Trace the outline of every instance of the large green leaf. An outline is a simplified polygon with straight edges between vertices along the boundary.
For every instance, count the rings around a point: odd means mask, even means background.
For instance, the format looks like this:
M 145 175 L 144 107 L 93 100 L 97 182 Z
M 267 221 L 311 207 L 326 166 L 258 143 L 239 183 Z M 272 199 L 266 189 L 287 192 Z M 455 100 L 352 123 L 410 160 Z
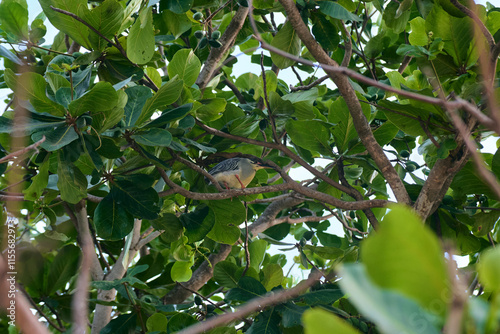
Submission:
M 469 48 L 470 44 L 473 40 L 474 33 L 472 20 L 469 17 L 459 18 L 449 15 L 439 4 L 435 3 L 431 11 L 426 19 L 426 31 L 433 31 L 433 38 L 442 38 L 444 45 L 444 50 L 455 59 L 455 62 L 460 66 L 468 64 Z
M 207 123 L 215 120 L 221 117 L 225 109 L 227 102 L 224 98 L 214 98 L 210 99 L 199 100 L 198 102 L 202 104 L 195 112 L 196 117 L 202 121 Z
M 260 268 L 263 260 L 266 253 L 267 245 L 268 245 L 267 241 L 260 239 L 252 241 L 248 246 L 248 249 L 250 257 L 250 266 L 256 270 L 258 273 L 260 270 Z
M 343 290 L 350 296 L 350 300 L 363 315 L 377 325 L 381 332 L 389 334 L 398 334 L 402 333 L 415 334 L 422 333 L 437 334 L 441 332 L 436 327 L 439 323 L 438 319 L 419 306 L 415 301 L 404 296 L 396 292 L 379 288 L 371 281 L 364 268 L 361 264 L 345 264 L 340 268 L 339 273 L 342 278 L 339 283 Z M 426 283 L 425 279 L 422 283 Z
M 186 14 L 182 13 L 183 14 L 177 14 L 169 10 L 163 10 L 161 17 L 166 26 L 168 30 L 175 38 L 179 38 L 181 34 L 182 34 L 190 29 L 192 25 L 192 23 L 189 19 Z
M 46 139 L 40 146 L 48 151 L 54 151 L 69 144 L 79 138 L 73 126 L 64 126 L 62 127 L 58 127 L 54 130 L 51 130 L 43 132 L 37 132 L 32 135 L 32 140 L 37 141 L 41 140 L 44 135 Z
M 264 280 L 263 278 L 262 283 L 266 289 L 266 290 L 270 291 L 274 288 L 278 286 L 281 286 L 281 284 L 284 278 L 283 271 L 282 267 L 279 264 L 275 263 L 270 263 L 265 266 L 262 270 L 263 276 L 264 274 Z
M 171 122 L 182 118 L 192 109 L 193 105 L 192 103 L 186 104 L 171 110 L 167 110 L 163 112 L 160 116 L 144 126 L 145 128 L 154 127 L 163 127 Z
M 316 152 L 326 156 L 332 156 L 332 149 L 330 148 L 329 141 L 330 134 L 328 129 L 324 126 L 322 122 L 314 120 L 307 120 L 299 121 L 289 120 L 286 124 L 286 128 L 287 132 L 294 144 L 295 144 L 314 153 Z
M 229 288 L 233 288 L 237 287 L 238 282 L 240 278 L 236 273 L 239 268 L 237 265 L 229 261 L 219 261 L 214 267 L 213 277 L 216 282 L 222 286 Z
M 387 109 L 382 109 L 387 118 L 402 131 L 409 135 L 416 136 L 426 136 L 426 134 L 422 127 L 420 121 L 414 118 L 420 119 L 423 121 L 427 121 L 430 117 L 430 112 L 424 109 L 418 108 L 408 104 L 401 104 L 385 100 L 383 100 L 378 102 L 380 106 Z
M 193 264 L 192 262 L 178 261 L 176 261 L 173 265 L 170 272 L 172 280 L 175 282 L 187 282 L 192 276 L 192 272 L 191 267 Z
M 160 147 L 164 147 L 169 146 L 172 140 L 172 136 L 170 132 L 164 129 L 156 128 L 152 128 L 145 131 L 141 131 L 131 136 L 137 143 L 142 144 L 148 146 Z
M 402 13 L 398 13 L 399 4 L 394 2 L 390 2 L 385 9 L 383 15 L 383 19 L 386 25 L 393 30 L 394 33 L 398 34 L 404 31 L 411 13 L 411 10 L 406 10 Z
M 290 22 L 287 21 L 274 37 L 271 43 L 271 45 L 283 51 L 291 54 L 295 56 L 299 56 L 301 49 L 301 42 L 296 32 L 293 28 Z M 271 58 L 274 64 L 280 68 L 280 69 L 284 69 L 293 65 L 295 61 L 283 56 L 279 55 L 275 53 L 271 52 Z
M 320 7 L 321 12 L 333 18 L 346 21 L 351 20 L 349 21 L 354 21 L 361 22 L 362 20 L 360 17 L 350 12 L 337 2 L 329 1 L 320 1 L 316 3 L 318 3 Z
M 482 253 L 480 259 L 478 266 L 478 272 L 480 281 L 484 286 L 486 290 L 496 293 L 497 295 L 500 290 L 500 248 L 493 248 L 495 249 L 490 249 Z
M 77 167 L 70 163 L 62 159 L 62 154 L 61 151 L 58 155 L 58 164 L 57 171 L 58 179 L 57 186 L 60 191 L 62 200 L 72 204 L 75 204 L 87 196 L 87 180 L 84 174 Z
M 151 225 L 157 230 L 162 230 L 163 232 L 161 236 L 162 240 L 169 242 L 177 241 L 181 236 L 183 232 L 183 228 L 182 224 L 179 219 L 175 214 L 169 213 L 164 213 L 163 215 L 154 220 L 150 221 Z
M 227 200 L 210 201 L 208 205 L 214 214 L 215 218 L 215 224 L 208 235 L 212 239 L 220 243 L 233 244 L 240 238 L 240 230 L 238 226 L 245 220 L 246 216 L 245 208 L 241 201 L 233 201 L 226 199 Z
M 88 37 L 89 35 L 89 28 L 75 19 L 67 15 L 55 11 L 50 8 L 50 6 L 61 9 L 76 15 L 82 14 L 88 5 L 86 0 L 74 0 L 70 1 L 64 0 L 38 0 L 45 14 L 50 21 L 57 29 L 70 36 L 70 37 L 81 45 L 90 50 L 91 48 L 91 44 Z
M 113 192 L 113 198 L 122 205 L 129 213 L 138 218 L 149 219 L 156 219 L 160 210 L 158 203 L 159 199 L 158 194 L 152 187 L 142 187 L 138 184 L 127 181 L 118 181 L 114 183 Z
M 103 2 L 100 6 L 95 7 L 92 11 L 85 11 L 84 19 L 105 37 L 112 39 L 119 30 L 124 18 L 124 8 L 115 0 L 108 0 Z M 108 46 L 108 42 L 99 36 L 94 32 L 91 29 L 89 38 L 94 50 L 102 50 Z
M 150 9 L 146 7 L 144 7 L 137 18 L 130 31 L 127 38 L 127 55 L 130 60 L 131 61 L 137 64 L 145 64 L 153 58 L 155 44 L 154 35 L 152 13 Z
M 114 319 L 111 320 L 100 332 L 100 334 L 127 334 L 131 333 L 135 331 L 137 319 L 137 313 L 133 312 L 132 313 L 124 314 L 120 315 Z
M 18 65 L 23 65 L 23 64 L 19 58 L 12 52 L 1 45 L 0 46 L 0 56 L 3 57 L 4 57 L 9 60 Z
M 376 140 L 379 145 L 384 146 L 394 139 L 397 134 L 399 130 L 395 125 L 390 122 L 386 122 L 374 130 L 373 129 L 373 134 Z M 349 149 L 347 153 L 352 155 L 353 154 L 364 152 L 366 149 L 362 143 L 358 142 L 353 146 Z
M 49 268 L 48 276 L 46 281 L 47 285 L 46 292 L 48 296 L 60 289 L 63 289 L 68 283 L 71 278 L 76 274 L 80 264 L 79 260 L 81 253 L 80 249 L 77 246 L 69 244 L 60 249 Z
M 376 284 L 384 288 L 396 290 L 407 296 L 416 300 L 422 306 L 440 315 L 446 314 L 450 293 L 450 284 L 444 259 L 444 254 L 435 235 L 425 227 L 421 220 L 411 209 L 401 205 L 393 205 L 381 224 L 377 234 L 365 240 L 361 248 L 361 256 L 370 277 Z
M 11 34 L 20 40 L 28 40 L 28 9 L 27 5 L 26 0 L 2 0 L 0 4 L 0 26 L 6 33 Z
M 264 286 L 258 281 L 254 278 L 247 276 L 243 276 L 239 281 L 237 287 L 230 290 L 226 296 L 225 299 L 232 301 L 234 300 L 239 301 L 247 301 L 252 299 L 263 295 L 267 292 Z
M 166 8 L 171 11 L 178 14 L 182 14 L 189 10 L 192 6 L 194 2 L 194 0 L 166 0 L 165 3 Z
M 41 75 L 33 72 L 26 72 L 17 77 L 11 69 L 7 68 L 4 75 L 7 84 L 17 95 L 20 98 L 29 100 L 37 112 L 44 112 L 56 116 L 65 116 L 65 111 L 63 106 L 49 99 L 46 94 L 46 81 Z
M 496 194 L 492 190 L 490 186 L 483 181 L 481 177 L 478 176 L 477 171 L 473 163 L 469 162 L 456 174 L 450 186 L 458 196 L 468 194 L 483 194 L 489 197 L 495 198 Z
M 182 49 L 177 51 L 169 63 L 167 68 L 169 77 L 173 78 L 177 75 L 183 80 L 186 86 L 190 87 L 195 83 L 200 71 L 201 67 L 200 61 L 193 51 L 192 49 Z
M 46 160 L 39 166 L 38 170 L 38 174 L 31 179 L 31 183 L 29 187 L 23 191 L 26 200 L 35 200 L 41 197 L 43 190 L 47 187 L 49 174 L 49 162 L 47 157 Z
M 336 50 L 340 42 L 340 37 L 336 28 L 331 22 L 327 20 L 325 16 L 318 15 L 315 20 L 312 28 L 312 32 L 320 45 L 325 49 L 329 51 L 333 51 Z
M 133 227 L 134 219 L 132 215 L 128 213 L 123 204 L 116 201 L 113 194 L 109 194 L 98 204 L 94 214 L 94 222 L 96 229 L 97 235 L 102 238 L 108 240 L 120 240 L 129 234 Z
M 128 98 L 127 103 L 124 109 L 125 123 L 125 127 L 130 127 L 134 126 L 142 111 L 143 107 L 148 99 L 152 96 L 151 90 L 144 86 L 134 86 L 129 88 L 125 89 L 125 93 L 127 94 Z
M 314 309 L 306 310 L 303 315 L 304 330 L 306 334 L 325 334 L 332 333 L 355 334 L 360 332 L 354 328 L 348 323 L 337 316 L 329 312 L 319 308 Z
M 187 236 L 190 243 L 198 241 L 203 239 L 208 233 L 212 228 L 215 223 L 215 219 L 207 219 L 209 214 L 210 210 L 208 206 L 202 206 L 204 207 L 199 207 L 194 211 L 184 214 L 180 216 L 180 220 L 186 231 L 185 235 Z
M 272 308 L 260 313 L 255 319 L 255 320 L 250 327 L 246 332 L 248 334 L 279 334 L 283 333 L 279 325 L 280 320 L 280 316 L 275 308 Z
M 101 81 L 96 84 L 92 89 L 79 98 L 71 102 L 68 107 L 70 114 L 74 117 L 79 116 L 88 111 L 98 112 L 111 109 L 116 106 L 118 100 L 118 96 L 116 91 L 110 83 Z
M 136 123 L 138 125 L 142 124 L 149 119 L 154 112 L 158 109 L 162 109 L 175 102 L 181 94 L 183 85 L 183 81 L 178 79 L 174 77 L 160 88 L 151 98 L 148 98 Z

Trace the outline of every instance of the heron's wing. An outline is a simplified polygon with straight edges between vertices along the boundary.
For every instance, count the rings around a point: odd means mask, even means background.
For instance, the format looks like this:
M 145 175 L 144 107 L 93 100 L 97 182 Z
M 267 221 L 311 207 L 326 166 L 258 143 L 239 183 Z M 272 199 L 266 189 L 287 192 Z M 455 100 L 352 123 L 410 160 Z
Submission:
M 208 172 L 209 174 L 213 175 L 217 174 L 221 172 L 238 170 L 239 166 L 238 165 L 239 159 L 237 158 L 232 158 L 223 161 L 217 165 Z

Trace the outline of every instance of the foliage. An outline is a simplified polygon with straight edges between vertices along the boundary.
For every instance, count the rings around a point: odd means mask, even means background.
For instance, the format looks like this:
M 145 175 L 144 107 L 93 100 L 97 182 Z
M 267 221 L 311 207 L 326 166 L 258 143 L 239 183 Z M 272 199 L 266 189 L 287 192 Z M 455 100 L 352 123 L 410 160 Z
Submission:
M 215 333 L 428 333 L 496 333 L 499 329 L 500 275 L 499 271 L 500 213 L 500 150 L 491 155 L 481 143 L 500 134 L 499 98 L 500 9 L 490 4 L 473 6 L 453 0 L 355 1 L 271 0 L 91 1 L 40 0 L 43 11 L 30 23 L 26 0 L 0 1 L 0 53 L 4 66 L 0 73 L 0 88 L 8 89 L 7 107 L 0 121 L 0 198 L 3 202 L 2 221 L 17 221 L 16 278 L 49 332 L 77 331 L 92 322 L 92 333 L 173 333 L 185 329 Z M 221 160 L 238 156 L 266 160 L 273 168 L 259 170 L 247 189 L 226 189 L 207 183 L 208 170 Z M 257 299 L 261 305 L 218 324 L 219 328 L 203 327 L 228 312 L 244 309 Z M 310 182 L 295 182 L 287 172 L 300 166 L 314 174 Z M 53 40 L 44 40 L 48 20 L 59 31 Z M 452 255 L 468 257 L 468 266 L 456 270 Z M 6 316 L 1 316 L 1 332 L 16 333 Z M 297 284 L 310 271 L 323 277 Z M 73 300 L 83 286 L 90 300 Z M 94 242 L 90 255 L 84 248 L 86 237 Z M 257 70 L 245 72 L 251 62 Z M 4 242 L 10 231 L 2 230 Z

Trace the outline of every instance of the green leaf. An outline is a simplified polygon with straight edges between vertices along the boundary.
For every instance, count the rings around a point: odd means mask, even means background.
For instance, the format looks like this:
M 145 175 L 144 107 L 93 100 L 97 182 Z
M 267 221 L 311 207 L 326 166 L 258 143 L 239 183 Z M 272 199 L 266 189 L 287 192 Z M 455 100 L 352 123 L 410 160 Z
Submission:
M 304 326 L 304 330 L 306 334 L 323 334 L 332 333 L 355 334 L 360 332 L 354 328 L 349 324 L 345 321 L 333 314 L 320 308 L 313 309 L 306 310 L 303 315 L 302 319 Z
M 127 40 L 127 56 L 133 63 L 140 64 L 144 64 L 150 61 L 153 57 L 155 45 L 152 14 L 151 9 L 144 7 L 139 14 L 128 35 Z
M 496 194 L 492 191 L 490 186 L 483 181 L 482 178 L 477 175 L 477 171 L 473 163 L 468 162 L 457 174 L 454 178 L 450 186 L 457 194 L 457 196 L 461 194 L 483 194 L 489 196 L 487 197 L 495 198 Z
M 16 76 L 12 70 L 7 68 L 5 71 L 5 80 L 7 84 L 18 96 L 29 100 L 37 112 L 42 113 L 44 112 L 56 116 L 65 116 L 65 111 L 63 106 L 49 99 L 46 94 L 46 81 L 41 75 L 33 72 L 27 72 L 23 73 L 19 76 Z
M 326 156 L 332 156 L 332 151 L 329 145 L 329 136 L 330 138 L 329 130 L 320 121 L 312 120 L 295 121 L 289 120 L 286 124 L 286 130 L 294 144 L 295 144 L 314 153 L 317 152 Z
M 78 135 L 75 131 L 73 126 L 67 126 L 63 127 L 59 127 L 54 130 L 43 132 L 37 132 L 32 135 L 32 141 L 39 141 L 44 135 L 47 139 L 40 146 L 48 151 L 54 151 L 58 149 L 67 145 L 77 139 L 78 139 Z
M 447 312 L 448 297 L 450 293 L 450 285 L 444 261 L 444 254 L 435 235 L 425 227 L 420 218 L 410 209 L 402 205 L 393 205 L 381 224 L 377 234 L 369 237 L 361 247 L 361 256 L 370 277 L 375 283 L 384 288 L 396 290 L 418 301 L 422 306 L 443 316 Z
M 385 9 L 382 17 L 387 27 L 391 28 L 394 33 L 398 34 L 404 31 L 411 13 L 411 10 L 407 10 L 401 13 L 398 13 L 399 4 L 394 2 L 390 2 Z
M 268 243 L 264 240 L 260 239 L 259 240 L 255 240 L 248 244 L 248 249 L 250 256 L 250 266 L 253 268 L 258 272 L 260 271 L 260 268 L 265 255 Z
M 182 118 L 192 109 L 193 105 L 192 103 L 186 104 L 171 110 L 167 110 L 162 113 L 159 117 L 148 123 L 143 128 L 158 127 L 163 127 L 168 124 L 174 121 Z
M 43 190 L 47 187 L 49 174 L 49 162 L 47 157 L 46 160 L 39 166 L 37 175 L 32 178 L 30 186 L 26 189 L 22 191 L 26 200 L 35 200 L 41 197 Z
M 171 11 L 178 14 L 182 14 L 189 10 L 193 5 L 194 1 L 194 0 L 166 0 L 166 8 Z
M 170 132 L 164 129 L 156 128 L 152 128 L 145 131 L 141 131 L 131 136 L 137 143 L 142 144 L 148 146 L 155 146 L 164 147 L 169 146 L 172 140 L 172 136 Z
M 192 277 L 192 273 L 191 266 L 194 265 L 190 262 L 178 261 L 176 261 L 173 265 L 170 272 L 172 280 L 175 282 L 186 282 Z
M 240 301 L 245 302 L 254 298 L 264 295 L 267 291 L 263 285 L 258 281 L 254 278 L 247 276 L 245 276 L 240 279 L 238 283 L 238 287 L 231 289 L 227 294 L 225 299 L 232 301 L 237 300 L 235 301 Z
M 175 102 L 179 97 L 182 91 L 183 81 L 178 79 L 174 77 L 160 88 L 152 97 L 148 98 L 136 123 L 138 125 L 142 124 L 149 119 L 154 112 L 158 109 L 162 109 Z
M 62 200 L 72 204 L 75 204 L 87 196 L 87 180 L 84 174 L 78 168 L 73 165 L 62 159 L 62 152 L 59 152 L 58 157 L 58 165 L 57 169 L 58 179 L 57 186 L 60 191 Z
M 336 19 L 347 21 L 349 20 L 352 21 L 360 22 L 363 20 L 358 16 L 353 14 L 346 9 L 341 5 L 335 2 L 329 1 L 320 1 L 316 3 L 320 6 L 320 11 L 324 14 Z
M 81 255 L 80 249 L 76 246 L 70 244 L 65 246 L 61 249 L 60 249 L 50 266 L 46 282 L 48 286 L 46 290 L 47 295 L 50 295 L 54 293 L 58 290 L 63 289 L 72 277 L 77 274 L 80 263 L 79 259 Z
M 116 106 L 118 100 L 118 96 L 116 91 L 110 83 L 106 82 L 100 81 L 89 91 L 82 96 L 75 100 L 74 100 L 69 104 L 68 109 L 70 113 L 73 117 L 77 117 L 88 111 L 98 112 L 111 109 Z
M 473 29 L 473 24 L 471 19 L 467 17 L 459 18 L 449 15 L 439 4 L 435 3 L 431 11 L 426 19 L 426 31 L 433 31 L 433 39 L 440 38 L 444 41 L 444 46 L 443 50 L 453 57 L 456 63 L 460 66 L 468 64 L 469 47 L 473 39 L 474 34 Z
M 166 25 L 169 32 L 173 35 L 175 39 L 179 38 L 182 34 L 190 29 L 192 25 L 192 23 L 189 19 L 186 14 L 182 13 L 183 14 L 177 14 L 169 10 L 164 10 L 161 17 L 163 21 Z
M 478 271 L 480 282 L 485 286 L 485 290 L 497 293 L 500 291 L 500 248 L 493 248 L 483 252 L 480 257 L 480 260 L 478 264 Z
M 120 315 L 114 319 L 111 320 L 100 332 L 100 334 L 129 334 L 134 332 L 136 327 L 137 317 L 137 313 L 133 312 L 134 313 L 124 314 Z
M 125 123 L 125 127 L 133 127 L 140 116 L 143 108 L 146 102 L 152 95 L 151 90 L 144 86 L 135 86 L 125 89 L 125 93 L 127 94 L 128 98 L 127 103 L 124 109 Z
M 185 86 L 191 87 L 195 83 L 198 76 L 200 72 L 201 66 L 200 60 L 198 58 L 195 54 L 192 49 L 181 49 L 175 53 L 172 59 L 169 63 L 167 68 L 169 77 L 173 78 L 177 75 L 184 81 Z
M 183 228 L 182 224 L 175 214 L 169 213 L 164 213 L 163 215 L 154 220 L 150 221 L 151 225 L 157 230 L 162 230 L 163 232 L 161 238 L 166 242 L 172 242 L 176 241 L 181 237 L 183 232 Z
M 50 8 L 50 6 L 67 11 L 76 15 L 83 13 L 84 9 L 88 7 L 87 0 L 76 0 L 72 1 L 60 0 L 38 0 L 45 14 L 54 27 L 71 37 L 75 41 L 87 49 L 91 50 L 91 44 L 88 38 L 89 34 L 89 28 L 75 19 L 67 15 L 55 11 Z
M 416 17 L 416 18 L 410 21 L 411 32 L 409 36 L 409 41 L 411 45 L 421 46 L 425 46 L 429 44 L 429 38 L 426 31 L 425 27 L 426 21 L 421 17 Z
M 308 245 L 304 245 L 304 249 L 316 254 L 320 257 L 324 259 L 334 260 L 344 255 L 344 251 L 341 249 L 333 247 L 327 247 Z
M 208 206 L 198 206 L 197 210 L 187 213 L 180 216 L 180 220 L 182 224 L 186 230 L 185 235 L 187 236 L 190 243 L 198 241 L 203 239 L 208 233 L 212 228 L 215 223 L 215 219 L 207 219 L 210 210 Z
M 207 123 L 215 120 L 221 117 L 225 109 L 227 102 L 224 98 L 214 98 L 212 99 L 206 99 L 197 101 L 202 104 L 195 112 L 196 117 L 200 119 L 202 122 Z
M 167 326 L 168 321 L 166 316 L 164 314 L 160 313 L 155 313 L 148 318 L 146 322 L 146 326 L 149 332 L 162 332 L 162 331 L 166 332 Z
M 124 18 L 124 8 L 115 0 L 107 0 L 100 5 L 94 8 L 90 11 L 84 11 L 83 18 L 98 31 L 104 36 L 112 40 L 114 36 L 118 33 Z M 95 33 L 94 31 L 90 30 L 89 40 L 95 50 L 101 51 L 108 46 L 108 42 Z
M 424 109 L 414 107 L 410 105 L 406 104 L 401 104 L 385 100 L 383 100 L 378 102 L 381 107 L 390 109 L 383 112 L 388 119 L 402 131 L 407 134 L 413 136 L 426 136 L 425 132 L 422 127 L 422 126 L 418 120 L 415 120 L 415 118 L 426 120 L 430 118 L 430 112 Z
M 290 22 L 287 21 L 274 37 L 270 45 L 283 51 L 291 54 L 295 56 L 299 56 L 301 49 L 301 42 L 296 32 L 293 28 Z M 284 69 L 293 65 L 295 61 L 272 52 L 271 51 L 271 56 L 273 63 L 281 69 Z
M 124 205 L 122 203 L 118 203 L 114 198 L 113 194 L 109 194 L 103 198 L 95 210 L 94 217 L 94 222 L 98 236 L 107 240 L 121 240 L 131 232 L 134 222 L 133 216 L 124 209 Z
M 378 144 L 383 147 L 392 141 L 396 136 L 399 130 L 393 123 L 389 122 L 385 122 L 384 124 L 374 130 L 373 129 L 373 134 Z M 354 154 L 364 152 L 366 149 L 362 143 L 358 142 L 353 146 L 349 149 L 347 153 L 351 155 Z
M 262 283 L 266 289 L 267 291 L 271 291 L 271 289 L 275 287 L 280 286 L 284 278 L 282 267 L 279 264 L 275 263 L 271 263 L 267 265 L 262 269 L 262 270 L 264 277 Z
M 315 291 L 309 292 L 300 296 L 294 299 L 295 301 L 299 301 L 304 303 L 310 306 L 313 306 L 322 304 L 327 305 L 332 304 L 346 294 L 340 289 L 322 289 Z
M 236 275 L 239 268 L 236 264 L 228 261 L 222 261 L 217 263 L 214 267 L 213 278 L 218 284 L 227 288 L 233 288 L 237 287 L 238 282 L 241 276 Z
M 240 230 L 238 226 L 245 220 L 246 216 L 245 208 L 241 202 L 231 201 L 227 198 L 226 200 L 210 201 L 208 204 L 214 215 L 215 219 L 215 223 L 212 229 L 207 236 L 212 239 L 220 243 L 233 244 L 240 238 Z
M 340 37 L 337 30 L 335 26 L 323 16 L 318 15 L 314 21 L 314 25 L 312 27 L 312 32 L 319 44 L 325 49 L 329 51 L 332 51 L 336 50 L 340 42 Z
M 279 334 L 283 333 L 279 325 L 281 319 L 278 313 L 275 308 L 272 308 L 260 313 L 255 319 L 255 320 L 250 327 L 245 333 L 248 334 Z
M 395 292 L 379 288 L 372 282 L 361 264 L 345 264 L 340 268 L 339 273 L 342 278 L 339 283 L 343 290 L 350 296 L 350 300 L 362 314 L 376 324 L 382 333 L 393 334 L 405 333 L 414 334 L 422 333 L 422 328 L 425 328 L 425 333 L 434 334 L 441 333 L 436 327 L 438 321 L 436 317 L 428 313 L 418 305 L 415 301 Z
M 45 260 L 41 253 L 32 245 L 28 244 L 25 248 L 20 250 L 16 255 L 17 260 L 16 267 L 18 273 L 18 277 L 21 283 L 32 292 L 31 296 L 38 296 L 42 294 L 44 279 L 44 268 Z
M 0 26 L 6 33 L 14 35 L 19 40 L 28 40 L 28 9 L 27 4 L 25 0 L 3 0 L 0 4 Z
M 276 91 L 278 82 L 277 76 L 273 71 L 269 70 L 267 70 L 266 72 L 265 70 L 266 84 L 266 91 L 268 96 L 270 96 L 272 92 Z M 257 80 L 254 87 L 252 87 L 255 91 L 253 98 L 257 101 L 260 97 L 265 98 L 264 91 L 263 75 L 260 75 Z
M 113 192 L 113 198 L 124 207 L 129 213 L 138 218 L 149 219 L 156 219 L 160 210 L 158 203 L 159 199 L 158 194 L 153 188 L 149 187 L 148 188 L 140 187 L 133 183 L 128 181 L 120 181 L 114 183 Z
M 23 65 L 23 64 L 19 58 L 12 52 L 7 49 L 1 45 L 0 46 L 0 56 L 4 57 L 14 63 L 18 65 Z

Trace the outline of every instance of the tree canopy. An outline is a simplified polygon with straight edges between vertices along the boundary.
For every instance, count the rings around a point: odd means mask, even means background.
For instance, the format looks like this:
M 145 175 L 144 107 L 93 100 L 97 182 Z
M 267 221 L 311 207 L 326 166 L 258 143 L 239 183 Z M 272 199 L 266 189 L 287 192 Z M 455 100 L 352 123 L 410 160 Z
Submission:
M 6 107 L 0 118 L 0 199 L 3 203 L 1 277 L 14 278 L 18 285 L 0 284 L 1 332 L 50 333 L 288 333 L 499 333 L 500 319 L 500 237 L 500 153 L 482 144 L 500 134 L 499 98 L 500 7 L 459 0 L 295 0 L 116 0 L 88 1 L 38 0 L 44 11 L 30 22 L 27 0 L 0 1 L 0 88 L 7 89 Z M 246 189 L 224 189 L 206 170 L 233 156 L 251 158 L 273 167 L 260 170 Z M 313 175 L 307 180 L 293 180 L 289 171 L 299 167 Z M 59 31 L 53 40 L 45 40 L 47 21 Z M 455 254 L 469 260 L 457 270 Z

